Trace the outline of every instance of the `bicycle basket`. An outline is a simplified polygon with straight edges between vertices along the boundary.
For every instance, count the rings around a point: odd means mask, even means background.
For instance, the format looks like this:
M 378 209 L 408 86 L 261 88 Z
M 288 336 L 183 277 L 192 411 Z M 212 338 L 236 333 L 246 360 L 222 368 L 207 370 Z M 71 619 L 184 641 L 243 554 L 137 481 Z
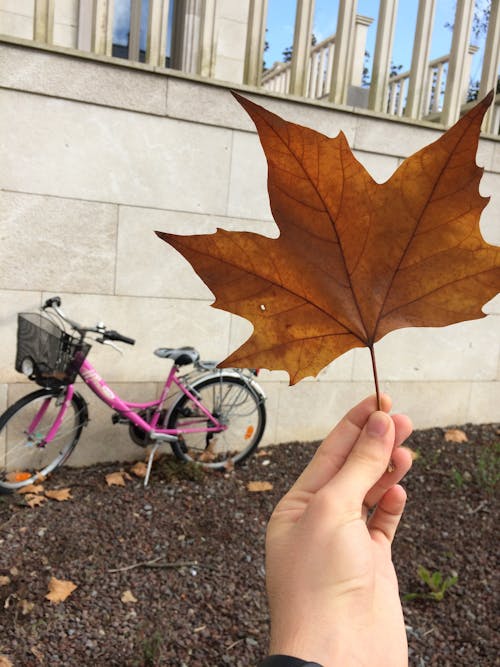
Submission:
M 15 367 L 17 371 L 27 374 L 29 378 L 41 386 L 50 387 L 73 383 L 83 362 L 89 351 L 91 346 L 65 332 L 48 318 L 38 313 L 19 313 L 18 318 L 17 343 L 17 350 Z

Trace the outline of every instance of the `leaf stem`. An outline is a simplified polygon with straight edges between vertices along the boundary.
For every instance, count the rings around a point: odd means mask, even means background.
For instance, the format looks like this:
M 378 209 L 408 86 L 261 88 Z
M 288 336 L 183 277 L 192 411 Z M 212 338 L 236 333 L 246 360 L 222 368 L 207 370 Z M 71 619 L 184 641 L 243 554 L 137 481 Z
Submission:
M 371 344 L 369 347 L 371 357 L 372 367 L 374 379 L 376 393 L 377 405 L 377 409 L 381 411 L 381 398 L 378 377 L 376 362 L 374 350 L 374 344 Z

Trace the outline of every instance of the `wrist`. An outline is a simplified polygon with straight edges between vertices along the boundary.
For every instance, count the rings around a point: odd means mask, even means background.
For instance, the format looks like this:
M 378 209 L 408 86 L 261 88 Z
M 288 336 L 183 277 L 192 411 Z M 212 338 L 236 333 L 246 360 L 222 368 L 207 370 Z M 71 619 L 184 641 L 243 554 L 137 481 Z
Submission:
M 318 663 L 305 660 L 288 655 L 282 654 L 274 654 L 267 657 L 258 667 L 324 667 Z

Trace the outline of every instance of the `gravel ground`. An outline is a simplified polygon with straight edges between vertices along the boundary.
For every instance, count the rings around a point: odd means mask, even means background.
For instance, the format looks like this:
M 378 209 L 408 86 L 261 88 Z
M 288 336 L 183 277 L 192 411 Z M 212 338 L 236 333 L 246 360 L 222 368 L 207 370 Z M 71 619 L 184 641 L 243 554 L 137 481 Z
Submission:
M 252 666 L 265 655 L 268 633 L 268 614 L 264 590 L 263 544 L 266 522 L 275 504 L 311 457 L 316 443 L 290 443 L 265 450 L 231 474 L 199 474 L 198 470 L 174 464 L 169 456 L 157 462 L 148 489 L 132 473 L 123 486 L 107 486 L 106 475 L 120 469 L 119 463 L 77 470 L 66 468 L 45 482 L 45 489 L 71 488 L 70 500 L 45 499 L 39 506 L 29 507 L 27 496 L 0 496 L 0 656 L 0 664 L 18 667 L 108 665 L 123 667 L 165 665 L 176 667 Z M 463 426 L 468 442 L 446 442 L 444 429 L 417 431 L 409 443 L 419 456 L 405 482 L 409 497 L 408 508 L 393 549 L 402 595 L 419 594 L 404 603 L 412 666 L 489 667 L 499 664 L 494 605 L 498 546 L 494 530 L 500 435 L 499 425 Z M 459 580 L 445 592 L 441 602 L 430 598 L 430 589 L 416 573 L 419 566 Z M 72 582 L 78 587 L 61 603 L 46 599 L 51 578 Z M 268 492 L 249 492 L 248 481 L 268 481 L 274 487 Z

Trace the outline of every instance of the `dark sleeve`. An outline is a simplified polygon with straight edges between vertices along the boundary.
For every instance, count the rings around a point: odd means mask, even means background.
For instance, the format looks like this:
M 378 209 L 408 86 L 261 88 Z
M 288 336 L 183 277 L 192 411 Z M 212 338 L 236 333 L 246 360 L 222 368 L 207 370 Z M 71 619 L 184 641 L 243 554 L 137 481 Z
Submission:
M 290 656 L 282 655 L 275 655 L 267 657 L 263 662 L 260 663 L 258 667 L 323 667 L 317 663 L 308 661 Z

